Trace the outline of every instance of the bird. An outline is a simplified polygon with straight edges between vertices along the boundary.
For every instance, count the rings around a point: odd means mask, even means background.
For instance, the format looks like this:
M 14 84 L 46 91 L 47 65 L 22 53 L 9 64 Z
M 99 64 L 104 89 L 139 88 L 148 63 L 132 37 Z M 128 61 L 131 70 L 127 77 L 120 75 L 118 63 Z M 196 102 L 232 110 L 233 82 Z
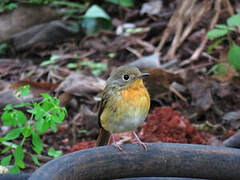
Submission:
M 144 85 L 143 80 L 144 77 L 149 76 L 149 73 L 141 73 L 137 67 L 131 66 L 121 66 L 111 73 L 110 77 L 106 80 L 106 85 L 103 91 L 98 113 L 98 123 L 100 127 L 99 134 L 96 142 L 96 146 L 102 146 L 107 145 L 111 136 L 112 136 L 113 144 L 116 147 L 121 151 L 123 150 L 121 146 L 116 142 L 115 138 L 114 133 L 118 133 L 127 132 L 131 131 L 135 137 L 137 141 L 137 143 L 143 146 L 146 151 L 148 146 L 143 142 L 140 139 L 135 132 L 137 128 L 143 124 L 148 114 L 150 106 L 150 97 L 148 91 Z

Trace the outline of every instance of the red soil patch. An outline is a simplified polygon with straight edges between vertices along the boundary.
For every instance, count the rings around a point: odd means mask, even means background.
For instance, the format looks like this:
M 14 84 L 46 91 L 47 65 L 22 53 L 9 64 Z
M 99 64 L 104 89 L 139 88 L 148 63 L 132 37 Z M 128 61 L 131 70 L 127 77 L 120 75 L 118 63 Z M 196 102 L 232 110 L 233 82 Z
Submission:
M 148 122 L 143 125 L 140 135 L 141 133 L 141 139 L 145 142 L 159 142 L 157 141 L 168 142 L 188 143 L 195 144 L 206 144 L 207 142 L 206 140 L 207 138 L 203 136 L 203 134 L 197 131 L 195 127 L 190 124 L 189 120 L 181 116 L 179 112 L 175 111 L 170 107 L 159 107 L 154 109 L 152 113 L 148 115 L 147 121 Z
M 69 153 L 80 150 L 85 149 L 86 149 L 90 148 L 95 147 L 96 141 L 83 141 L 74 145 L 69 149 L 67 153 Z

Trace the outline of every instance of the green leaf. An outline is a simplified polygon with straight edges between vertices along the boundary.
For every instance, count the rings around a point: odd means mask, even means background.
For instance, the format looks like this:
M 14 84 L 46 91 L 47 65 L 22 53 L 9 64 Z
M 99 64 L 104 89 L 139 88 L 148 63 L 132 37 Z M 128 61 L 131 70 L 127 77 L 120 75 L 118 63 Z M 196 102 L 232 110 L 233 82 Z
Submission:
M 88 132 L 86 129 L 83 129 L 78 131 L 79 133 L 83 133 L 84 134 Z
M 54 132 L 58 131 L 57 130 L 55 122 L 52 121 L 51 124 L 51 128 L 53 131 Z
M 23 112 L 18 110 L 14 110 L 15 117 L 17 121 L 19 126 L 20 126 L 24 125 L 27 121 L 27 118 Z
M 15 162 L 17 166 L 23 169 L 24 167 L 25 169 L 25 165 L 23 161 L 19 160 Z
M 219 64 L 215 64 L 208 72 L 208 74 L 214 73 L 215 74 L 219 76 L 225 76 L 229 71 L 228 65 L 229 66 L 227 63 L 217 63 Z
M 17 104 L 19 105 L 14 105 L 14 108 L 21 108 L 27 106 L 31 106 L 33 104 L 26 102 L 28 103 Z
M 227 24 L 230 26 L 240 26 L 240 14 L 237 14 L 227 19 Z
M 88 34 L 92 34 L 97 33 L 104 29 L 107 30 L 111 28 L 112 26 L 111 19 L 108 15 L 103 9 L 96 5 L 92 5 L 87 11 L 83 17 L 82 27 L 84 28 L 87 33 Z
M 4 54 L 6 51 L 7 47 L 7 43 L 1 43 L 0 46 L 0 54 Z
M 16 164 L 10 169 L 10 173 L 13 174 L 17 174 L 21 172 L 18 166 Z
M 5 135 L 4 139 L 7 140 L 12 140 L 18 138 L 22 130 L 21 128 L 18 128 L 14 129 L 10 131 Z
M 97 5 L 92 5 L 86 12 L 84 16 L 84 18 L 102 18 L 108 20 L 112 19 L 109 17 L 109 16 L 102 8 Z
M 67 66 L 68 68 L 73 69 L 77 68 L 78 66 L 78 64 L 76 63 L 68 63 Z
M 43 119 L 36 122 L 36 128 L 38 133 L 41 134 L 47 131 L 50 127 L 50 121 L 49 123 L 47 119 Z
M 56 60 L 60 58 L 61 56 L 56 55 L 52 55 L 49 60 L 44 61 L 39 65 L 42 66 L 46 66 L 52 64 L 53 64 L 57 61 Z
M 213 39 L 221 37 L 227 34 L 228 32 L 228 30 L 224 29 L 214 29 L 210 31 L 207 33 L 208 38 L 211 40 L 213 40 Z
M 39 166 L 41 165 L 39 162 L 37 157 L 32 154 L 31 155 L 31 156 L 35 164 Z
M 116 56 L 115 53 L 110 53 L 107 55 L 111 58 L 114 58 Z
M 6 141 L 6 139 L 4 138 L 0 138 L 0 143 L 2 143 Z
M 25 137 L 29 137 L 32 133 L 32 129 L 30 125 L 29 126 L 25 126 L 22 131 L 23 136 Z
M 8 146 L 1 151 L 2 155 L 3 154 L 12 148 L 12 145 L 10 145 Z
M 13 115 L 13 112 L 11 111 L 4 111 L 4 112 L 1 117 L 2 121 L 3 119 L 3 124 L 4 126 L 8 126 L 13 125 L 15 128 L 16 124 L 16 121 Z
M 49 94 L 45 93 L 41 93 L 41 96 L 45 98 L 46 99 L 52 99 L 52 98 Z
M 217 46 L 223 42 L 226 38 L 221 38 L 215 41 L 215 42 L 208 46 L 208 52 L 211 53 Z
M 1 166 L 8 166 L 10 164 L 12 157 L 12 155 L 9 155 L 5 157 L 1 160 Z
M 232 30 L 234 30 L 234 28 L 232 27 L 227 26 L 227 25 L 222 24 L 218 24 L 214 26 L 218 29 Z
M 32 132 L 32 143 L 34 147 L 33 146 L 33 150 L 38 154 L 41 154 L 41 152 L 43 149 L 43 145 L 41 140 L 38 134 L 36 134 L 33 130 Z
M 30 85 L 26 85 L 19 87 L 16 92 L 16 93 L 20 92 L 21 93 L 17 96 L 21 97 L 24 96 L 28 96 L 30 93 Z
M 11 142 L 4 141 L 0 143 L 4 144 L 2 145 L 8 146 L 12 146 L 12 148 L 17 148 L 17 145 Z
M 78 3 L 66 1 L 53 1 L 52 4 L 55 5 L 62 5 L 67 6 L 72 8 L 85 9 L 86 7 L 87 6 Z
M 10 11 L 18 7 L 16 3 L 10 3 L 6 5 L 5 5 L 3 9 L 9 11 Z
M 230 49 L 228 53 L 228 59 L 230 64 L 236 68 L 236 70 L 238 70 L 239 72 L 240 68 L 240 46 L 236 45 L 232 45 L 234 46 L 230 47 Z
M 134 4 L 133 4 L 132 0 L 106 0 L 104 1 L 110 2 L 114 4 L 116 4 L 122 6 L 129 7 L 133 7 Z
M 7 104 L 5 108 L 4 107 L 4 111 L 8 111 L 13 109 L 13 106 L 11 104 Z
M 55 151 L 55 149 L 51 147 L 48 152 L 48 155 L 56 158 L 60 156 L 61 156 L 62 152 L 63 151 Z
M 18 145 L 16 149 L 15 149 L 13 153 L 15 160 L 16 161 L 22 161 L 24 157 L 24 153 L 21 145 Z

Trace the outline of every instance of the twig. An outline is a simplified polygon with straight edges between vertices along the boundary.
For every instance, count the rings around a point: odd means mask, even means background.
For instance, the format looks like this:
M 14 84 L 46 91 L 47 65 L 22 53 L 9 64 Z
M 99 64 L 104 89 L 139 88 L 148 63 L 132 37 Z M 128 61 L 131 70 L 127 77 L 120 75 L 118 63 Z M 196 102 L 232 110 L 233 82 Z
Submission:
M 162 48 L 170 34 L 173 30 L 175 27 L 177 22 L 178 22 L 178 26 L 176 27 L 180 33 L 180 30 L 182 27 L 181 23 L 183 23 L 184 16 L 187 11 L 191 7 L 196 3 L 196 0 L 182 0 L 179 4 L 176 11 L 174 13 L 170 19 L 166 29 L 165 29 L 161 40 L 157 48 L 156 47 L 156 52 L 160 52 Z M 177 41 L 176 39 L 175 41 Z M 177 37 L 176 38 L 177 40 Z
M 126 47 L 127 50 L 137 56 L 137 58 L 139 58 L 143 56 L 135 49 L 130 47 Z
M 190 58 L 191 59 L 188 59 L 184 61 L 179 65 L 182 66 L 183 66 L 188 64 L 198 59 L 200 55 L 204 49 L 207 43 L 208 39 L 208 38 L 205 34 L 205 36 L 200 46 L 198 47 Z M 222 0 L 216 0 L 215 7 L 216 14 L 215 15 L 212 20 L 208 29 L 213 29 L 213 28 L 217 22 L 219 18 L 221 11 L 221 4 Z
M 234 15 L 234 11 L 232 6 L 229 0 L 224 0 L 223 3 L 227 10 L 231 17 L 232 16 Z
M 76 136 L 76 123 L 77 119 L 79 119 L 81 117 L 82 113 L 81 112 L 81 107 L 79 111 L 80 111 L 80 112 L 75 115 L 72 121 L 72 126 L 71 130 L 73 139 L 71 140 L 73 140 L 73 144 L 76 144 L 77 139 Z

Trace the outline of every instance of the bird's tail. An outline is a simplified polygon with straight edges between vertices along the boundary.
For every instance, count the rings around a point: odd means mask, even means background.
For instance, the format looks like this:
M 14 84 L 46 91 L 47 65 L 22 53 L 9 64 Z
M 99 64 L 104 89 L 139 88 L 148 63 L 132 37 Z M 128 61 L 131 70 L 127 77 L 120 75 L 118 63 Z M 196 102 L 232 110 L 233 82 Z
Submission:
M 108 144 L 110 137 L 111 134 L 107 131 L 102 128 L 99 130 L 99 134 L 96 142 L 96 146 L 103 146 Z

